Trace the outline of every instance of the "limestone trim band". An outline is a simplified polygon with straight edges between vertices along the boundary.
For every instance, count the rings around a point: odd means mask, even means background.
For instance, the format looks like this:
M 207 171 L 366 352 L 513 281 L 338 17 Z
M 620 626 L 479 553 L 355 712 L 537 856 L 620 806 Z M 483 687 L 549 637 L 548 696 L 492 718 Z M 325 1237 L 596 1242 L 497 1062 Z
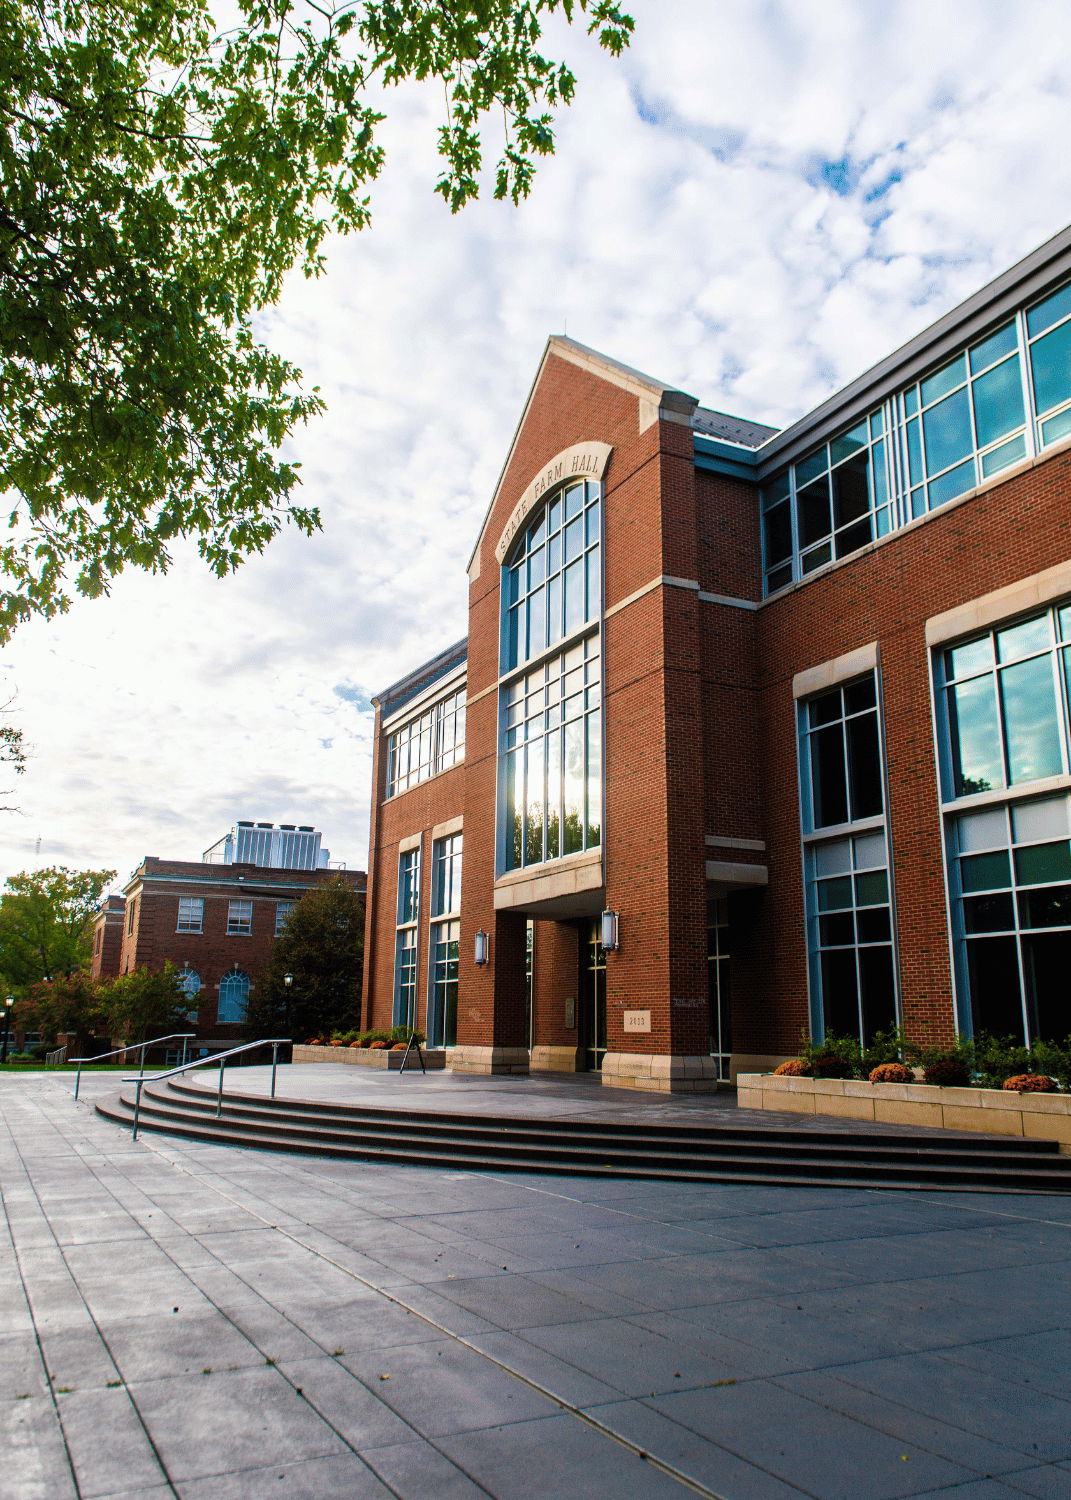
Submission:
M 433 840 L 442 839 L 463 831 L 463 814 L 432 826 L 431 835 Z
M 608 1051 L 604 1056 L 601 1077 L 603 1086 L 670 1093 L 685 1092 L 715 1092 L 718 1087 L 718 1058 L 706 1055 L 617 1053 Z
M 606 609 L 604 617 L 608 619 L 660 587 L 674 588 L 695 592 L 700 600 L 753 612 L 759 608 L 758 604 L 752 601 L 703 591 L 698 581 L 666 575 L 659 575 L 615 604 Z
M 925 627 L 926 644 L 931 647 L 989 627 L 1008 618 L 1043 606 L 1071 592 L 1071 562 L 1064 562 L 999 590 L 994 591 L 928 620 Z
M 809 697 L 866 672 L 875 670 L 878 665 L 878 642 L 874 641 L 820 665 L 795 674 L 793 678 L 793 697 L 797 700 Z
M 496 559 L 501 565 L 513 540 L 528 515 L 554 486 L 574 478 L 602 479 L 613 445 L 594 440 L 573 445 L 557 454 L 529 484 L 505 526 L 495 549 Z

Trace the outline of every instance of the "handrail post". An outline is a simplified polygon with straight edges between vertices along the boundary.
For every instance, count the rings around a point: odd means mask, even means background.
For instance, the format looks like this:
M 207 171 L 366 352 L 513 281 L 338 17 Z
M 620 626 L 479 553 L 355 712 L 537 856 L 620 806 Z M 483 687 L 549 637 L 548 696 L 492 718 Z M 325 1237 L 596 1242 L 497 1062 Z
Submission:
M 148 1043 L 143 1042 L 141 1049 L 141 1064 L 139 1072 L 139 1077 L 143 1077 L 144 1071 L 146 1050 Z
M 78 1065 L 78 1068 L 76 1078 L 76 1087 L 74 1095 L 74 1099 L 77 1101 L 79 1094 L 80 1080 L 80 1076 L 82 1068 L 82 1062 L 80 1058 Z
M 143 1080 L 139 1078 L 136 1083 L 136 1096 L 132 1140 L 136 1141 L 138 1132 L 138 1128 L 140 1108 L 140 1099 Z
M 223 1078 L 225 1053 L 222 1053 L 220 1059 L 218 1092 L 217 1105 L 217 1118 L 221 1118 L 223 1085 Z
M 271 1093 L 270 1097 L 274 1100 L 276 1087 L 276 1076 L 277 1052 L 278 1044 L 273 1042 L 273 1055 L 271 1085 Z

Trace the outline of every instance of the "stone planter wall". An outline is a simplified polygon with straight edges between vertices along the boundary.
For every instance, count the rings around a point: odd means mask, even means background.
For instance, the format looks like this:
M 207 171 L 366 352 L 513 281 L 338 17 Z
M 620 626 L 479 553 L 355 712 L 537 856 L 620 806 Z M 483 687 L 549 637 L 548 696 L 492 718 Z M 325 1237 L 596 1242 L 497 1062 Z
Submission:
M 763 1074 L 738 1075 L 738 1107 L 797 1112 L 809 1115 L 829 1115 L 842 1118 L 1058 1140 L 1061 1151 L 1071 1153 L 1071 1094 L 1032 1094 L 972 1087 L 954 1088 L 915 1084 L 871 1083 L 859 1080 L 825 1080 Z
M 329 1063 L 376 1068 L 395 1071 L 399 1070 L 404 1053 L 383 1049 L 352 1048 L 347 1046 L 314 1046 L 295 1044 L 293 1048 L 293 1063 Z M 445 1067 L 446 1053 L 442 1050 L 429 1050 L 422 1048 L 426 1069 L 441 1069 Z M 410 1052 L 405 1071 L 420 1070 L 420 1061 L 414 1048 Z

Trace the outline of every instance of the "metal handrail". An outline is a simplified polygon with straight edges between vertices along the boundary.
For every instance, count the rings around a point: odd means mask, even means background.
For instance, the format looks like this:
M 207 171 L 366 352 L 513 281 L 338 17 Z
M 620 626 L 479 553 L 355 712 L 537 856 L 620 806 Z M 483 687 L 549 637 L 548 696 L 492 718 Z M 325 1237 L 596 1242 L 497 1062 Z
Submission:
M 146 1048 L 173 1040 L 183 1040 L 183 1060 L 186 1056 L 186 1041 L 196 1037 L 196 1033 L 177 1033 L 118 1048 L 105 1053 L 85 1058 L 72 1058 L 68 1061 L 79 1063 L 74 1098 L 78 1100 L 82 1064 L 100 1061 L 105 1058 L 117 1056 L 141 1048 L 141 1060 L 140 1073 L 144 1073 Z
M 45 1064 L 46 1068 L 64 1064 L 66 1060 L 66 1043 L 63 1047 L 47 1052 L 45 1056 Z
M 420 1043 L 417 1039 L 415 1031 L 410 1037 L 401 1061 L 399 1069 L 399 1075 L 404 1073 L 410 1050 L 414 1045 L 416 1046 L 418 1059 L 425 1077 L 426 1075 L 426 1069 Z
M 270 1098 L 275 1099 L 277 1053 L 278 1045 L 291 1045 L 291 1039 L 282 1039 L 262 1039 L 229 1049 L 210 1058 L 199 1058 L 169 1070 L 152 1075 L 151 1081 L 158 1081 L 178 1075 L 195 1068 L 219 1065 L 219 1080 L 217 1100 L 217 1119 L 221 1117 L 223 1086 L 224 1060 L 228 1057 L 270 1044 L 273 1049 L 272 1072 Z M 125 1078 L 121 1081 L 136 1083 L 136 1096 L 132 1139 L 137 1140 L 141 1091 L 144 1081 L 143 1074 L 133 1078 Z

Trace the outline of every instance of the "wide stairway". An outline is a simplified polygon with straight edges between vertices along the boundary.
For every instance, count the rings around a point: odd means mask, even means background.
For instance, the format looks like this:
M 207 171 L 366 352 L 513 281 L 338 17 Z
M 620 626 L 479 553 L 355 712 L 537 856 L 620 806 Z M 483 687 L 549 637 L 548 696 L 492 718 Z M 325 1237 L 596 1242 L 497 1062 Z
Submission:
M 338 1158 L 453 1169 L 725 1183 L 734 1182 L 971 1191 L 1071 1193 L 1071 1156 L 1060 1154 L 1056 1142 L 1020 1138 L 881 1133 L 860 1129 L 782 1128 L 764 1125 L 665 1125 L 447 1113 L 436 1110 L 365 1108 L 225 1092 L 221 1119 L 216 1118 L 216 1094 L 180 1078 L 143 1087 L 139 1127 L 199 1141 Z M 96 1105 L 99 1114 L 122 1125 L 133 1125 L 134 1088 L 127 1084 L 120 1095 Z

